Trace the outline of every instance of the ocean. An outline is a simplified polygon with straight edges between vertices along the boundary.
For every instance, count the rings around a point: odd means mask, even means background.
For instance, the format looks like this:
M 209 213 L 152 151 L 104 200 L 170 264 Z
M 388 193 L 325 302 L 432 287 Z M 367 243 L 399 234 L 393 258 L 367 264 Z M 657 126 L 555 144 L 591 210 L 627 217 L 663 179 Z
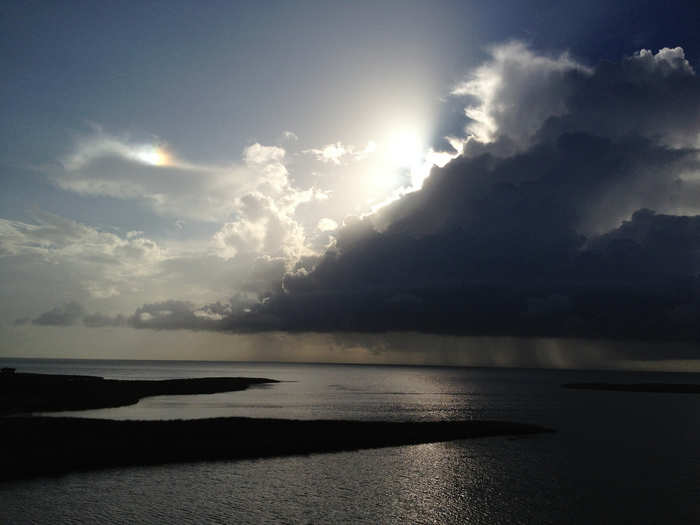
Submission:
M 69 413 L 74 416 L 122 419 L 179 419 L 232 416 L 290 418 L 413 421 L 473 419 L 506 420 L 540 424 L 556 429 L 557 433 L 515 438 L 497 437 L 349 452 L 255 460 L 190 463 L 150 467 L 120 468 L 0 484 L 0 523 L 480 523 L 700 523 L 700 394 L 602 392 L 561 389 L 566 382 L 633 382 L 700 383 L 700 374 L 630 372 L 266 363 L 0 359 L 0 366 L 13 366 L 19 371 L 92 375 L 120 379 L 157 379 L 224 376 L 268 377 L 283 382 L 225 394 L 147 397 L 134 406 Z

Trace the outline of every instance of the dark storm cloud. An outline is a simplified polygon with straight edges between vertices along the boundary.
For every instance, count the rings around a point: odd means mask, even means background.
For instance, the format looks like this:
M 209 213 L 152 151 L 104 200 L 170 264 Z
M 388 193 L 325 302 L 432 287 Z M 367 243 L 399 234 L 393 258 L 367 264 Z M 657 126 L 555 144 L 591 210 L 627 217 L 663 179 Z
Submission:
M 536 245 L 531 239 L 517 240 L 517 231 L 509 238 L 470 239 L 466 232 L 455 231 L 419 240 L 382 234 L 358 252 L 327 257 L 311 275 L 287 281 L 289 292 L 275 297 L 251 313 L 229 317 L 224 323 L 235 330 L 390 331 L 417 331 L 452 334 L 665 339 L 697 339 L 699 305 L 696 269 L 700 219 L 657 215 L 650 211 L 640 211 L 626 224 L 588 246 L 577 246 L 575 241 Z M 666 265 L 666 258 L 675 258 L 676 262 Z
M 700 83 L 679 47 L 654 53 L 642 51 L 616 64 L 607 62 L 593 69 L 577 65 L 567 57 L 548 59 L 537 57 L 522 46 L 512 44 L 494 53 L 494 62 L 481 68 L 481 81 L 497 74 L 496 83 L 485 82 L 468 94 L 490 102 L 481 106 L 495 136 L 489 144 L 470 140 L 464 154 L 441 169 L 434 168 L 421 191 L 409 195 L 371 217 L 347 225 L 338 232 L 338 240 L 311 271 L 285 276 L 284 293 L 275 294 L 250 312 L 228 316 L 221 324 L 232 330 L 401 331 L 479 335 L 548 336 L 658 339 L 700 339 L 698 280 L 700 237 L 700 217 L 678 215 L 684 210 L 700 209 L 694 174 L 699 173 L 697 143 L 700 126 Z M 374 224 L 388 225 L 379 232 Z
M 538 142 L 555 139 L 563 133 L 582 132 L 615 139 L 630 136 L 643 136 L 673 147 L 696 146 L 697 134 L 700 130 L 700 109 L 698 103 L 700 84 L 682 48 L 664 48 L 656 53 L 643 49 L 617 62 L 604 61 L 593 68 L 578 62 L 566 54 L 547 56 L 536 54 L 521 42 L 511 42 L 490 48 L 491 58 L 467 76 L 455 88 L 442 110 L 451 117 L 441 120 L 438 135 L 466 137 L 469 133 L 475 133 L 478 140 L 471 140 L 467 146 L 466 153 L 470 157 L 486 152 L 503 156 L 532 146 Z M 470 118 L 453 111 L 454 105 L 461 102 Z M 483 141 L 484 135 L 491 135 L 489 144 Z M 463 123 L 462 134 L 454 134 Z
M 655 55 L 644 50 L 618 63 L 602 62 L 591 75 L 569 74 L 565 81 L 571 91 L 566 100 L 567 113 L 549 123 L 540 130 L 540 139 L 574 130 L 615 138 L 638 135 L 654 138 L 668 145 L 679 146 L 697 145 L 697 135 L 700 130 L 700 83 L 681 48 L 670 49 L 666 48 Z

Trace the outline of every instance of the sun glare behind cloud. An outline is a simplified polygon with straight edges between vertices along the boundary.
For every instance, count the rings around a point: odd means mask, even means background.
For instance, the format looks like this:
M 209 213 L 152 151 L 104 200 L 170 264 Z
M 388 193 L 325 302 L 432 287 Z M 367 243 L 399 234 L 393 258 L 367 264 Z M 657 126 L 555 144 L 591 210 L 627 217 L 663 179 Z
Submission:
M 384 160 L 384 173 L 383 177 L 385 184 L 377 184 L 378 187 L 389 188 L 392 193 L 389 197 L 383 197 L 380 207 L 396 200 L 399 196 L 420 189 L 433 166 L 443 166 L 457 155 L 443 152 L 436 152 L 430 147 L 425 139 L 425 134 L 418 125 L 404 125 L 393 128 L 386 136 L 382 144 Z M 395 186 L 399 179 L 388 174 L 399 172 L 407 173 L 411 179 L 407 183 L 406 179 L 400 187 Z M 377 209 L 376 204 L 373 209 Z
M 413 168 L 420 164 L 423 154 L 424 147 L 419 133 L 413 128 L 407 127 L 395 131 L 390 134 L 387 142 L 386 153 L 390 162 L 396 166 L 402 168 Z

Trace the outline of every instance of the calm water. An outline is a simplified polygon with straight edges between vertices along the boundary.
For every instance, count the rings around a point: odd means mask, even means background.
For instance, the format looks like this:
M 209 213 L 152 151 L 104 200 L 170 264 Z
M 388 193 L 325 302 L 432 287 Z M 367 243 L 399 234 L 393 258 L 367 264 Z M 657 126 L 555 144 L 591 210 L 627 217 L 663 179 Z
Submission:
M 558 429 L 558 433 L 519 439 L 495 438 L 289 458 L 116 469 L 0 485 L 0 523 L 154 522 L 159 523 L 339 523 L 700 523 L 700 395 L 565 391 L 559 385 L 572 381 L 651 381 L 700 383 L 700 375 L 611 372 L 239 363 L 96 361 L 0 360 L 0 366 L 15 366 L 21 371 L 88 374 L 111 378 L 152 379 L 217 376 L 251 376 L 276 378 L 284 383 L 232 393 L 200 396 L 165 396 L 146 399 L 131 407 L 80 412 L 72 415 L 126 419 L 163 419 L 226 416 L 408 420 L 501 419 L 544 424 Z

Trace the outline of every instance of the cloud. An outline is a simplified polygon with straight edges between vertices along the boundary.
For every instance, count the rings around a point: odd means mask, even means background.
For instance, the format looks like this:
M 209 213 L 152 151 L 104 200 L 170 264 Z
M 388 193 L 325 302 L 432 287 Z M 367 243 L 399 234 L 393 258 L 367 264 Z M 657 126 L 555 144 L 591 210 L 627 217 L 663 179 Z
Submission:
M 82 303 L 87 311 L 100 311 L 105 313 L 84 319 L 88 326 L 121 325 L 123 321 L 108 322 L 104 320 L 110 315 L 132 311 L 139 305 L 178 296 L 202 303 L 219 300 L 228 300 L 238 292 L 255 299 L 279 290 L 282 277 L 291 263 L 280 250 L 278 256 L 264 255 L 249 251 L 228 259 L 219 256 L 214 239 L 202 246 L 197 244 L 158 242 L 134 231 L 124 234 L 100 230 L 56 215 L 36 212 L 33 222 L 0 220 L 0 294 L 5 300 L 0 302 L 0 319 L 35 319 L 45 306 L 74 301 Z
M 665 76 L 671 75 L 679 73 L 685 75 L 694 75 L 695 71 L 686 58 L 684 51 L 681 47 L 669 48 L 661 48 L 655 55 L 651 50 L 646 49 L 642 49 L 633 55 L 629 60 L 642 67 L 654 73 L 659 73 Z
M 553 57 L 537 55 L 520 42 L 513 42 L 490 48 L 491 60 L 476 69 L 469 77 L 454 88 L 451 95 L 472 97 L 476 102 L 465 107 L 465 115 L 471 119 L 465 130 L 478 141 L 484 143 L 492 142 L 498 135 L 505 135 L 522 147 L 527 146 L 529 140 L 547 118 L 564 114 L 567 110 L 566 102 L 572 91 L 571 80 L 591 74 L 590 69 L 574 60 L 566 53 Z
M 182 326 L 186 326 L 190 329 L 202 329 L 211 327 L 217 320 L 207 315 L 197 315 L 194 305 L 188 302 L 171 300 L 165 302 L 149 304 L 143 306 L 137 309 L 133 315 L 129 317 L 128 321 L 130 325 L 136 328 L 141 328 L 146 327 L 156 329 L 160 329 L 177 328 Z M 206 313 L 208 310 L 200 310 Z
M 101 129 L 97 128 L 94 135 L 79 140 L 74 151 L 61 160 L 62 166 L 68 171 L 78 171 L 98 159 L 106 157 L 121 158 L 137 163 L 153 166 L 159 166 L 178 165 L 178 163 L 167 150 L 166 146 L 156 143 L 135 143 L 127 139 L 119 138 L 105 134 Z
M 264 146 L 258 143 L 255 143 L 245 149 L 243 157 L 247 165 L 260 166 L 269 171 L 281 172 L 287 174 L 282 163 L 286 153 L 283 148 L 274 146 Z
M 332 231 L 337 230 L 338 226 L 337 222 L 329 218 L 321 218 L 318 223 L 318 229 L 323 232 Z
M 297 205 L 327 198 L 327 194 L 314 187 L 302 190 L 293 185 L 286 166 L 286 152 L 284 148 L 253 143 L 242 151 L 242 165 L 229 167 L 197 165 L 175 160 L 162 165 L 138 161 L 143 148 L 100 133 L 97 137 L 79 143 L 76 150 L 65 164 L 70 168 L 52 175 L 59 186 L 82 194 L 99 195 L 144 201 L 158 214 L 178 217 L 176 224 L 180 229 L 183 224 L 182 217 L 198 220 L 224 223 L 214 241 L 230 258 L 240 251 L 259 251 L 258 255 L 269 255 L 272 250 L 266 249 L 279 241 L 285 246 L 279 251 L 294 257 L 305 250 L 303 229 L 294 216 Z
M 353 145 L 345 145 L 340 142 L 332 143 L 319 148 L 314 148 L 301 151 L 306 154 L 311 155 L 321 162 L 328 163 L 332 163 L 336 165 L 363 160 L 376 151 L 378 145 L 373 141 L 369 141 L 365 147 L 360 149 Z
M 700 126 L 696 111 L 698 83 L 693 69 L 686 59 L 682 47 L 664 48 L 656 53 L 643 49 L 617 63 L 603 61 L 594 68 L 581 63 L 566 53 L 553 56 L 539 55 L 520 42 L 512 42 L 489 48 L 490 59 L 457 84 L 445 104 L 446 108 L 453 108 L 461 100 L 465 100 L 464 120 L 460 121 L 453 110 L 440 129 L 442 136 L 450 136 L 465 145 L 465 155 L 476 155 L 486 152 L 503 156 L 527 149 L 548 136 L 555 138 L 565 132 L 581 132 L 618 139 L 631 136 L 649 137 L 671 147 L 697 147 Z M 463 126 L 461 135 L 456 134 L 458 122 Z
M 164 267 L 173 267 L 178 259 L 187 260 L 199 270 L 204 262 L 210 268 L 197 275 L 179 265 L 178 272 L 188 275 L 190 281 L 180 284 L 177 288 L 189 288 L 189 297 L 200 300 L 210 293 L 205 283 L 211 281 L 210 275 L 229 274 L 229 286 L 219 293 L 231 294 L 251 287 L 242 281 L 249 277 L 256 281 L 247 265 L 256 263 L 262 268 L 291 268 L 300 257 L 314 253 L 315 224 L 311 225 L 312 237 L 308 238 L 296 215 L 299 206 L 327 199 L 329 194 L 313 186 L 302 189 L 294 185 L 286 166 L 287 154 L 285 148 L 254 143 L 243 149 L 240 164 L 228 167 L 197 165 L 183 161 L 171 153 L 167 164 L 154 165 L 139 158 L 142 147 L 126 140 L 109 136 L 98 130 L 95 136 L 78 142 L 75 152 L 64 162 L 65 168 L 51 174 L 55 182 L 63 188 L 89 195 L 103 195 L 142 202 L 158 214 L 177 218 L 175 224 L 180 230 L 184 225 L 183 217 L 193 222 L 202 221 L 213 222 L 219 226 L 206 245 L 193 248 L 197 253 L 182 257 L 181 248 L 166 254 L 163 247 L 135 232 L 128 232 L 125 238 L 110 234 L 97 234 L 88 227 L 74 223 L 72 227 L 83 232 L 77 237 L 66 241 L 75 254 L 76 267 L 85 266 L 83 255 L 87 246 L 106 251 L 103 257 L 110 258 L 124 250 L 124 262 L 135 257 L 139 248 L 151 250 L 152 260 L 126 266 L 121 260 L 85 271 L 81 287 L 94 298 L 109 299 L 125 293 L 125 288 L 144 290 L 164 287 L 163 282 L 171 282 L 174 275 L 161 273 Z M 15 256 L 20 244 L 24 253 L 38 254 L 37 246 L 44 246 L 47 227 L 38 231 L 34 225 L 5 222 L 0 224 L 0 232 L 6 239 L 0 250 L 8 250 Z M 50 249 L 43 252 L 68 263 L 65 251 Z M 153 282 L 134 284 L 134 280 L 149 273 L 159 277 Z M 227 263 L 228 268 L 222 272 L 217 258 Z M 57 216 L 48 222 L 62 221 Z M 125 275 L 115 270 L 124 267 Z M 90 235 L 100 241 L 87 240 Z
M 84 314 L 84 311 L 81 305 L 76 302 L 71 302 L 55 307 L 32 320 L 32 324 L 51 326 L 68 326 L 76 324 L 81 319 Z
M 304 153 L 312 154 L 319 160 L 323 162 L 332 162 L 336 164 L 340 164 L 343 157 L 350 152 L 348 150 L 342 143 L 338 142 L 333 144 L 329 144 L 319 149 L 315 149 L 305 150 Z
M 616 63 L 583 66 L 567 55 L 541 56 L 517 42 L 493 49 L 490 59 L 455 91 L 472 108 L 463 138 L 464 153 L 441 168 L 435 167 L 421 188 L 362 218 L 348 219 L 334 232 L 335 242 L 318 258 L 294 251 L 299 262 L 283 266 L 285 274 L 279 285 L 240 302 L 211 307 L 171 302 L 146 304 L 128 319 L 138 328 L 181 328 L 247 332 L 265 331 L 354 333 L 416 332 L 459 336 L 700 341 L 700 223 L 699 162 L 700 83 L 680 48 L 665 48 L 656 53 L 641 51 Z M 241 254 L 266 252 L 270 262 L 286 260 L 288 247 L 298 244 L 278 234 L 277 223 L 285 217 L 284 206 L 252 192 L 237 203 L 241 221 L 221 230 L 221 245 Z M 283 158 L 278 151 L 256 149 L 253 156 L 275 164 Z
M 280 257 L 293 261 L 306 252 L 304 231 L 288 214 L 276 207 L 275 203 L 269 198 L 259 194 L 250 194 L 243 197 L 239 209 L 239 215 L 236 221 L 225 223 L 214 236 L 214 240 L 218 249 L 218 253 L 225 258 L 231 258 L 240 253 L 256 253 Z
M 282 258 L 290 268 L 300 257 L 313 253 L 304 229 L 295 216 L 297 209 L 300 205 L 329 198 L 327 194 L 313 187 L 306 190 L 299 190 L 292 186 L 284 161 L 286 153 L 282 148 L 253 144 L 244 151 L 245 163 L 264 175 L 256 189 L 243 194 L 233 200 L 235 218 L 224 223 L 212 238 L 220 256 L 229 259 L 240 254 L 253 254 L 264 257 Z
M 240 161 L 225 165 L 212 165 L 186 161 L 164 146 L 154 143 L 138 143 L 123 137 L 115 137 L 97 128 L 92 134 L 77 141 L 74 151 L 64 157 L 58 165 L 45 168 L 50 179 L 62 189 L 87 196 L 104 196 L 139 202 L 160 216 L 218 223 L 228 220 L 238 212 L 236 205 L 244 195 L 255 192 L 287 202 L 300 199 L 306 192 L 292 185 L 286 165 L 286 152 L 284 148 L 253 143 L 243 150 Z
M 636 174 L 633 163 L 629 172 L 618 173 L 620 163 L 654 159 L 660 167 L 688 161 L 688 153 L 651 148 L 645 140 L 624 146 L 603 139 L 577 135 L 563 136 L 554 150 L 548 147 L 501 161 L 485 157 L 458 161 L 434 172 L 423 189 L 383 211 L 393 219 L 386 231 L 376 232 L 369 219 L 345 227 L 338 232 L 338 243 L 308 275 L 288 276 L 285 282 L 286 295 L 275 297 L 259 308 L 276 330 L 419 330 L 429 332 L 481 335 L 598 336 L 662 336 L 664 330 L 652 330 L 649 323 L 638 327 L 623 316 L 665 319 L 667 308 L 688 298 L 676 294 L 700 270 L 693 255 L 697 241 L 694 217 L 675 223 L 672 216 L 637 211 L 628 222 L 603 235 L 581 235 L 581 218 L 596 208 L 603 195 Z M 606 159 L 569 172 L 540 175 L 563 161 L 574 162 L 580 158 Z M 247 318 L 231 320 L 233 325 L 247 326 Z M 581 177 L 593 169 L 600 180 Z M 668 324 L 670 338 L 681 334 Z M 690 336 L 689 326 L 675 326 Z M 654 232 L 656 236 L 645 237 L 641 231 Z M 665 246 L 656 244 L 663 238 L 669 238 Z M 669 294 L 657 298 L 659 289 Z M 522 174 L 527 168 L 532 180 Z M 647 230 L 640 229 L 646 219 Z
M 142 236 L 139 232 L 131 232 L 123 237 L 107 231 L 102 231 L 54 214 L 36 212 L 34 224 L 0 219 L 0 259 L 22 260 L 28 257 L 37 261 L 42 261 L 51 265 L 69 265 L 73 267 L 76 275 L 83 275 L 82 286 L 96 297 L 107 297 L 119 294 L 119 286 L 138 277 L 147 277 L 153 274 L 154 267 L 167 256 L 164 250 L 155 242 Z
M 521 44 L 513 43 L 492 50 L 492 58 L 454 92 L 473 99 L 464 155 L 441 168 L 434 168 L 421 190 L 407 195 L 369 217 L 346 224 L 337 233 L 337 242 L 308 270 L 287 274 L 282 291 L 246 312 L 229 316 L 221 324 L 230 330 L 344 331 L 415 331 L 466 335 L 498 335 L 690 340 L 700 339 L 700 298 L 696 281 L 700 270 L 700 217 L 679 214 L 699 211 L 700 199 L 697 192 L 700 85 L 680 48 L 638 53 L 617 63 L 602 63 L 592 68 L 578 63 L 567 55 L 539 56 Z
M 46 168 L 50 180 L 61 189 L 82 195 L 108 197 L 136 202 L 161 216 L 215 222 L 227 218 L 234 211 L 230 203 L 232 198 L 255 187 L 259 177 L 266 178 L 266 174 L 259 174 L 243 165 L 233 165 L 225 167 L 211 167 L 186 164 L 179 165 L 167 164 L 160 165 L 135 161 L 125 156 L 89 156 L 87 162 L 74 165 L 74 169 L 70 169 L 70 165 Z M 80 158 L 83 153 L 79 151 L 76 155 Z
M 101 313 L 87 313 L 83 306 L 77 302 L 73 301 L 57 306 L 33 319 L 19 319 L 15 321 L 15 325 L 31 324 L 49 326 L 73 326 L 81 323 L 85 326 L 91 328 L 116 327 L 148 328 L 153 329 L 179 329 L 184 328 L 192 330 L 206 329 L 211 330 L 217 328 L 218 322 L 233 314 L 234 308 L 242 311 L 249 302 L 239 296 L 226 305 L 218 302 L 198 306 L 188 301 L 170 300 L 146 304 L 139 307 L 129 316 L 120 315 L 105 315 Z

